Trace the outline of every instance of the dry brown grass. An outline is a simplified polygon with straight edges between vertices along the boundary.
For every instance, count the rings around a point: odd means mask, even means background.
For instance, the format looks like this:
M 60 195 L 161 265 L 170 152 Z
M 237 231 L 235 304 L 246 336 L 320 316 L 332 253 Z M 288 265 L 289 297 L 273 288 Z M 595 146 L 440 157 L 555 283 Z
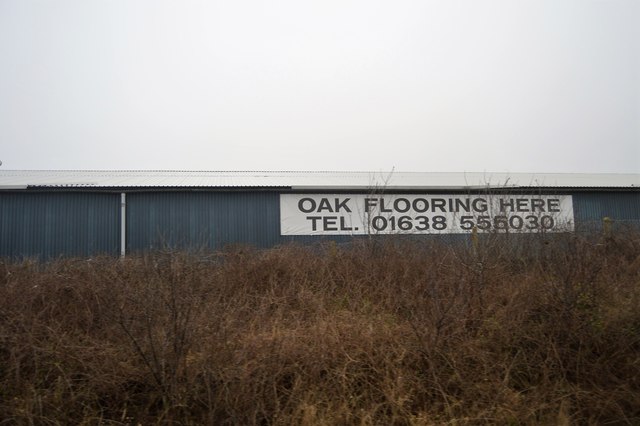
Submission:
M 120 259 L 62 260 L 45 264 L 0 262 L 0 418 L 7 424 L 247 424 L 273 425 L 396 424 L 400 425 L 471 424 L 640 424 L 640 239 L 636 233 L 591 240 L 575 236 L 533 238 L 515 245 L 504 238 L 485 238 L 477 248 L 392 239 L 315 247 L 287 246 L 264 251 L 238 248 L 215 254 L 157 253 Z

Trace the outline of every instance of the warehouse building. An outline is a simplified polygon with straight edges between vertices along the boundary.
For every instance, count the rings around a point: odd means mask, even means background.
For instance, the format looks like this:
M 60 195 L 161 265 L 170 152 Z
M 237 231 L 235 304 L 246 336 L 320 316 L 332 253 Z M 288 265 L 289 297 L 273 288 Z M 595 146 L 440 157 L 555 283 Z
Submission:
M 231 244 L 248 244 L 260 247 L 270 247 L 292 241 L 308 243 L 325 240 L 345 241 L 358 236 L 409 234 L 433 238 L 479 233 L 541 233 L 598 231 L 610 224 L 640 228 L 640 174 L 417 173 L 327 172 L 220 172 L 198 171 L 35 171 L 1 170 L 0 175 L 0 257 L 35 257 L 48 259 L 63 256 L 121 255 L 160 248 L 197 249 L 219 249 Z

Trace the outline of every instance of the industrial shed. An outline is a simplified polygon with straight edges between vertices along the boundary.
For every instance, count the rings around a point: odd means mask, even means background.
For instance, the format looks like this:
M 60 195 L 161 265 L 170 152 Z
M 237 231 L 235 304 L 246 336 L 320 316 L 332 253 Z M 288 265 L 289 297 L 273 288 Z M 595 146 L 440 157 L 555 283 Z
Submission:
M 1 170 L 0 175 L 0 257 L 35 257 L 47 259 L 62 256 L 120 255 L 165 247 L 185 249 L 219 249 L 231 244 L 248 244 L 260 247 L 269 247 L 292 241 L 309 242 L 328 240 L 344 241 L 359 235 L 386 234 L 425 234 L 425 238 L 483 232 L 576 232 L 601 229 L 604 217 L 617 225 L 640 227 L 640 174 L 429 173 L 379 172 L 260 172 L 168 171 L 45 171 Z

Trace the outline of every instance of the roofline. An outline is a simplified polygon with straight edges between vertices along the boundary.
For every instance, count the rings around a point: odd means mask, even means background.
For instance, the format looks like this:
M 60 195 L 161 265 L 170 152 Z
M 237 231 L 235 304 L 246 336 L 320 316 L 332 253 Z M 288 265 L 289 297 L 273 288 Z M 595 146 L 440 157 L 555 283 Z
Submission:
M 432 186 L 400 186 L 378 187 L 354 186 L 48 186 L 32 185 L 26 186 L 12 185 L 0 186 L 0 192 L 119 192 L 133 193 L 138 192 L 176 192 L 180 191 L 191 192 L 282 192 L 313 193 L 344 193 L 349 192 L 374 194 L 391 193 L 431 192 L 444 193 L 485 193 L 489 192 L 502 193 L 508 192 L 527 193 L 545 193 L 562 191 L 567 193 L 584 192 L 640 192 L 640 187 L 586 187 L 564 186 Z
M 0 185 L 0 190 L 24 190 L 28 189 L 28 186 L 26 185 Z
M 420 192 L 437 191 L 471 192 L 540 191 L 640 191 L 640 173 L 604 173 L 598 174 L 576 173 L 563 173 L 485 172 L 481 173 L 461 172 L 408 172 L 392 171 L 388 172 L 336 171 L 239 171 L 101 170 L 10 170 L 2 169 L 0 173 L 0 190 L 9 191 L 37 190 L 44 191 L 132 191 L 195 190 L 228 191 L 249 190 L 314 191 L 401 192 L 416 191 Z
M 492 185 L 478 185 L 476 186 L 397 186 L 375 187 L 351 186 L 291 186 L 291 189 L 297 191 L 314 191 L 323 190 L 328 191 L 332 190 L 347 191 L 377 190 L 378 192 L 401 191 L 488 191 L 508 191 L 512 190 L 525 191 L 556 190 L 560 189 L 574 191 L 597 191 L 601 190 L 612 191 L 629 191 L 631 192 L 640 191 L 640 187 L 632 186 L 593 186 L 589 187 L 571 186 L 541 186 L 531 185 L 527 186 L 517 185 L 508 186 Z

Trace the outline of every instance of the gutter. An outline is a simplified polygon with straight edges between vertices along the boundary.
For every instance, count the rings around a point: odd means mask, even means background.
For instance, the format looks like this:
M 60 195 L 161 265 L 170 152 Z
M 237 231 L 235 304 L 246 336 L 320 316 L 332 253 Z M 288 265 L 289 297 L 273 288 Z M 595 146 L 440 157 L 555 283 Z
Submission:
M 0 185 L 0 190 L 24 190 L 28 188 L 28 186 L 26 185 Z

